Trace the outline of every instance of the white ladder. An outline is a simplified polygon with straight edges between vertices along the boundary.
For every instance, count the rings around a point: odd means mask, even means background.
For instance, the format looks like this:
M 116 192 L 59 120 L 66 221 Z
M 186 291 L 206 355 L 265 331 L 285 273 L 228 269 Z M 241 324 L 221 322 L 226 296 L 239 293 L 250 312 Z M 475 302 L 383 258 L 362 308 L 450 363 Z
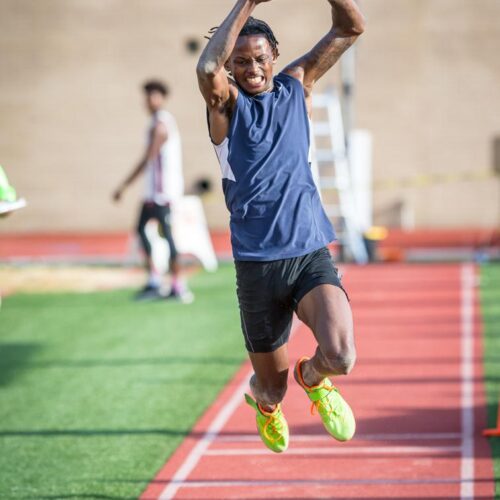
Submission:
M 354 195 L 352 186 L 340 100 L 336 89 L 332 87 L 327 92 L 313 96 L 313 107 L 315 119 L 312 123 L 311 136 L 313 172 L 317 168 L 317 181 L 325 210 L 329 218 L 333 221 L 340 241 L 344 249 L 350 253 L 355 262 L 362 264 L 368 262 L 368 255 L 357 215 Z

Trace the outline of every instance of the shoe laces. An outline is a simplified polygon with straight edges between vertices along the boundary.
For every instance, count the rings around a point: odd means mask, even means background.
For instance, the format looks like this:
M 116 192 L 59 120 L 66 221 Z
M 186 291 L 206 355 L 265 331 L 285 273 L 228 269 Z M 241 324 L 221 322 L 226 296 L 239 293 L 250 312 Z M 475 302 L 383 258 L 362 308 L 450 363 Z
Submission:
M 327 416 L 334 415 L 343 419 L 344 415 L 339 409 L 334 407 L 330 399 L 330 395 L 332 391 L 339 393 L 336 387 L 324 384 L 321 388 L 327 390 L 328 392 L 324 397 L 318 400 L 312 402 L 310 410 L 312 416 L 317 412 L 319 413 L 322 409 L 326 414 Z
M 261 411 L 267 418 L 263 428 L 263 432 L 265 436 L 272 444 L 282 437 L 283 429 L 283 423 L 280 417 L 281 412 L 279 410 L 279 405 L 272 413 L 266 412 L 265 413 Z M 272 432 L 274 436 L 270 434 Z

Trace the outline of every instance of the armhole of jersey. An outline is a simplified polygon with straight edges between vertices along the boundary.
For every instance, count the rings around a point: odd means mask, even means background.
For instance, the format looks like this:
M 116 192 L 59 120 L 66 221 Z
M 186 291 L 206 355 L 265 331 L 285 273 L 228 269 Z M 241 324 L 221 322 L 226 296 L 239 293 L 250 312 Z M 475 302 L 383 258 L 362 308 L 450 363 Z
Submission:
M 225 137 L 223 141 L 219 145 L 213 144 L 216 154 L 218 158 L 222 176 L 223 179 L 227 179 L 231 181 L 236 182 L 236 180 L 228 159 L 229 155 L 229 138 Z
M 216 145 L 213 140 L 211 134 L 209 116 L 209 111 L 207 106 L 206 108 L 206 116 L 207 128 L 209 133 L 209 137 L 211 142 L 214 147 L 216 147 Z
M 302 98 L 303 96 L 304 103 L 306 106 L 306 112 L 307 110 L 306 99 L 305 90 L 303 85 L 302 82 L 293 76 L 288 74 L 283 71 L 282 71 L 276 76 L 280 76 L 282 75 L 290 79 L 294 82 L 293 85 L 296 85 L 300 87 Z M 312 118 L 308 115 L 309 120 Z
M 175 128 L 174 124 L 175 120 L 172 115 L 165 110 L 164 111 L 160 116 L 161 117 L 157 117 L 157 123 L 161 123 L 165 126 L 167 134 L 167 136 L 171 134 Z

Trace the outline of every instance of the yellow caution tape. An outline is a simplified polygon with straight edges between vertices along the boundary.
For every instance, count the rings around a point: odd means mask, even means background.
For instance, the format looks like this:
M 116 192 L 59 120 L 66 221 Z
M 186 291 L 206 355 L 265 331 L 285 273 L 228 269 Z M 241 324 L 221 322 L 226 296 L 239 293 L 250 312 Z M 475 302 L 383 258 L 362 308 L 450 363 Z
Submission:
M 381 226 L 373 226 L 365 232 L 364 235 L 368 240 L 379 241 L 385 239 L 388 235 L 388 231 L 385 227 Z
M 395 179 L 397 178 L 375 180 L 372 186 L 376 189 L 388 189 L 410 187 L 425 187 L 433 184 L 450 183 L 464 181 L 471 181 L 488 179 L 500 175 L 492 170 L 480 170 L 478 171 L 457 172 L 437 174 L 417 174 L 410 177 Z

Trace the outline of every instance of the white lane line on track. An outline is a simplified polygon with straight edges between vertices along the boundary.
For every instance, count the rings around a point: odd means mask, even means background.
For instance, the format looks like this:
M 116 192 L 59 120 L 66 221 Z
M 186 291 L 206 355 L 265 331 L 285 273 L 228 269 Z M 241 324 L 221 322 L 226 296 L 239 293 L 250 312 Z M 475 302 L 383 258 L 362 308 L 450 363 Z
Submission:
M 369 434 L 355 434 L 355 441 L 405 441 L 444 440 L 462 440 L 462 433 L 448 433 L 391 433 Z M 261 442 L 259 435 L 243 435 L 220 435 L 216 437 L 216 443 L 230 442 L 234 443 L 253 442 Z M 304 434 L 297 435 L 293 433 L 293 442 L 332 442 L 332 438 L 325 433 L 308 435 Z
M 291 448 L 286 451 L 286 455 L 335 455 L 380 454 L 398 455 L 407 454 L 422 454 L 437 455 L 454 453 L 462 451 L 462 446 L 392 446 L 386 447 L 366 446 L 368 447 L 316 448 Z M 253 449 L 247 448 L 241 448 L 237 449 L 229 448 L 227 449 L 212 449 L 205 452 L 205 456 L 237 456 L 264 455 L 273 456 L 270 451 L 264 448 Z
M 170 500 L 174 498 L 179 488 L 182 487 L 186 479 L 196 466 L 202 456 L 207 454 L 207 450 L 237 408 L 242 402 L 244 394 L 248 389 L 249 381 L 254 369 L 250 369 L 243 381 L 235 390 L 230 399 L 219 411 L 212 421 L 208 429 L 205 433 L 191 450 L 180 467 L 177 470 L 172 479 L 158 497 L 161 500 Z M 291 334 L 294 333 L 300 322 L 294 317 Z
M 470 264 L 466 264 L 461 267 L 461 380 L 461 430 L 462 434 L 461 457 L 461 483 L 460 496 L 461 500 L 472 500 L 474 496 L 474 379 L 474 365 L 473 361 L 474 351 L 474 302 L 475 268 Z
M 250 370 L 242 383 L 238 386 L 227 404 L 224 405 L 214 419 L 206 432 L 192 449 L 173 477 L 171 481 L 162 492 L 159 497 L 160 500 L 168 500 L 173 499 L 179 488 L 184 485 L 184 482 L 195 467 L 202 456 L 207 454 L 207 449 L 214 440 L 220 431 L 240 404 L 244 394 L 248 387 L 249 379 L 254 370 Z
M 246 487 L 260 487 L 291 486 L 312 486 L 316 487 L 320 486 L 365 485 L 419 485 L 442 484 L 458 484 L 461 480 L 455 477 L 453 478 L 428 478 L 406 479 L 389 478 L 371 479 L 348 479 L 344 480 L 340 479 L 297 480 L 286 479 L 280 480 L 250 480 L 220 481 L 216 480 L 212 481 L 188 481 L 182 484 L 182 488 L 223 488 Z

